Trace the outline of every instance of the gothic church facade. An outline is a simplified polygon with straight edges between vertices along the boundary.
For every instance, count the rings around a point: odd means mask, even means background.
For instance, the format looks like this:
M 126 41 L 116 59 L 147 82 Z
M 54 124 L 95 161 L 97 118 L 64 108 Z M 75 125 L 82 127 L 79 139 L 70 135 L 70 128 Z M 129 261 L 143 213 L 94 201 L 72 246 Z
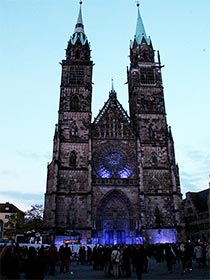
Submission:
M 127 72 L 129 107 L 129 115 L 117 99 L 117 94 L 112 86 L 107 100 L 94 121 L 91 120 L 92 112 L 91 104 L 92 100 L 92 79 L 93 63 L 88 39 L 85 33 L 80 5 L 78 18 L 74 32 L 69 41 L 66 51 L 66 58 L 61 62 L 62 70 L 58 122 L 55 129 L 52 160 L 48 167 L 44 217 L 46 228 L 53 229 L 55 234 L 66 236 L 78 235 L 82 243 L 119 244 L 124 243 L 129 244 L 147 242 L 151 243 L 168 242 L 175 242 L 182 237 L 182 224 L 180 208 L 182 199 L 179 177 L 179 171 L 175 159 L 174 145 L 171 130 L 167 123 L 159 52 L 155 62 L 155 54 L 151 40 L 146 34 L 138 6 L 137 24 L 135 36 L 130 46 L 130 65 Z

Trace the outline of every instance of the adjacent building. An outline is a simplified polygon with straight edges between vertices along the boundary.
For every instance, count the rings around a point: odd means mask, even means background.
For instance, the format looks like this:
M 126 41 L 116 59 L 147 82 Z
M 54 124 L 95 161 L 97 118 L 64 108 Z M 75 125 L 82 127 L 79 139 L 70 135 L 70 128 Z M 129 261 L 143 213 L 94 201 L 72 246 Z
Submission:
M 209 188 L 199 192 L 188 192 L 186 193 L 186 197 L 183 201 L 184 216 L 185 220 L 186 228 L 186 233 L 187 239 L 196 242 L 200 240 L 203 242 L 210 242 L 210 188 Z
M 24 217 L 24 212 L 23 212 L 20 210 L 14 205 L 8 202 L 5 203 L 0 203 L 0 237 L 9 237 L 10 235 L 11 227 L 14 226 L 15 226 L 16 221 L 15 216 L 18 215 L 21 217 L 22 217 L 22 222 Z M 9 220 L 10 222 L 11 217 L 13 217 L 13 222 L 15 223 L 10 223 Z
M 70 38 L 66 50 L 66 57 L 61 63 L 62 71 L 58 117 L 54 135 L 52 160 L 48 166 L 44 219 L 46 227 L 54 232 L 58 239 L 77 239 L 82 242 L 88 242 L 104 244 L 127 244 L 147 242 L 151 243 L 174 242 L 184 238 L 183 231 L 183 222 L 181 218 L 181 210 L 182 196 L 180 188 L 179 171 L 175 158 L 174 143 L 171 129 L 167 122 L 162 77 L 162 66 L 159 53 L 154 50 L 151 38 L 147 37 L 138 4 L 136 32 L 130 46 L 130 64 L 127 70 L 129 113 L 125 111 L 112 84 L 104 105 L 97 116 L 92 121 L 92 95 L 93 85 L 92 80 L 93 64 L 89 42 L 84 29 L 81 6 L 74 32 Z

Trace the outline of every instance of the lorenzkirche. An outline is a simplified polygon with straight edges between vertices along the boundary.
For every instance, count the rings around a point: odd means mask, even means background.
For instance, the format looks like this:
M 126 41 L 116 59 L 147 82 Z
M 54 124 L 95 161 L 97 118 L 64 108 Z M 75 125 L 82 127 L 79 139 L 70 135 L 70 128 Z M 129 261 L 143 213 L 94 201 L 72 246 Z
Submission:
M 143 22 L 140 13 L 140 8 L 137 3 L 137 20 L 136 31 L 130 45 L 130 64 L 127 70 L 129 113 L 126 112 L 119 101 L 113 83 L 110 89 L 107 99 L 96 117 L 92 120 L 92 93 L 93 89 L 92 76 L 94 63 L 91 59 L 90 45 L 84 29 L 82 13 L 82 6 L 80 1 L 79 12 L 74 31 L 68 42 L 65 59 L 61 63 L 62 70 L 60 90 L 60 98 L 58 116 L 53 142 L 53 152 L 52 161 L 48 164 L 47 183 L 45 196 L 44 217 L 45 227 L 53 233 L 57 243 L 67 240 L 74 242 L 98 244 L 127 244 L 177 242 L 183 238 L 183 227 L 181 211 L 182 194 L 180 188 L 179 171 L 175 158 L 174 143 L 171 130 L 167 123 L 163 86 L 161 72 L 162 67 L 159 52 L 154 51 L 151 39 L 146 34 Z

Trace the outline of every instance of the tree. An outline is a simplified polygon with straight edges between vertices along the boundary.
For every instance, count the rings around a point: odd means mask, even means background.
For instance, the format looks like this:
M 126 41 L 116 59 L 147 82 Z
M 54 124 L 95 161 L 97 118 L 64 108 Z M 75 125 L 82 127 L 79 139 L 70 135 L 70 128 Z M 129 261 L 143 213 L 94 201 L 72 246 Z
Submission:
M 14 236 L 18 233 L 22 232 L 22 231 L 24 227 L 24 213 L 22 212 L 19 212 L 11 214 L 8 220 L 8 227 L 9 228 L 5 229 L 7 237 L 8 236 Z
M 43 225 L 43 214 L 44 210 L 42 205 L 32 205 L 30 210 L 26 211 L 25 214 L 25 229 L 28 231 L 32 231 L 38 232 L 42 231 Z

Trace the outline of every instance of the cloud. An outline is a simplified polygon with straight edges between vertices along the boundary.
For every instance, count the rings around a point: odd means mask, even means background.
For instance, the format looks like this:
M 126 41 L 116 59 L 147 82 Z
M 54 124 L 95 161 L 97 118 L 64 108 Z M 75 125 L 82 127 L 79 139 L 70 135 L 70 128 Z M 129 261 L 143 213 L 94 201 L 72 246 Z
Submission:
M 18 177 L 18 173 L 17 170 L 16 170 L 13 168 L 9 169 L 3 169 L 0 171 L 0 175 L 1 183 L 0 185 L 1 189 L 3 184 L 5 183 L 3 182 L 9 178 L 9 180 L 13 180 L 17 178 Z
M 13 204 L 22 211 L 26 211 L 30 209 L 31 209 L 31 205 L 39 204 L 44 205 L 44 194 L 42 193 L 26 193 L 22 192 L 4 191 L 0 191 L 0 202 L 2 203 L 9 202 Z
M 52 155 L 48 152 L 49 153 L 45 153 L 41 154 L 43 153 L 29 152 L 17 151 L 17 154 L 23 158 L 28 159 L 37 160 L 37 161 L 42 159 L 49 160 L 50 160 L 51 156 Z
M 10 170 L 1 170 L 0 173 L 0 175 L 5 176 L 7 176 L 11 174 Z
M 190 160 L 193 160 L 194 162 L 198 162 L 205 165 L 210 162 L 210 152 L 207 153 L 206 150 L 189 150 L 188 149 L 187 154 Z

